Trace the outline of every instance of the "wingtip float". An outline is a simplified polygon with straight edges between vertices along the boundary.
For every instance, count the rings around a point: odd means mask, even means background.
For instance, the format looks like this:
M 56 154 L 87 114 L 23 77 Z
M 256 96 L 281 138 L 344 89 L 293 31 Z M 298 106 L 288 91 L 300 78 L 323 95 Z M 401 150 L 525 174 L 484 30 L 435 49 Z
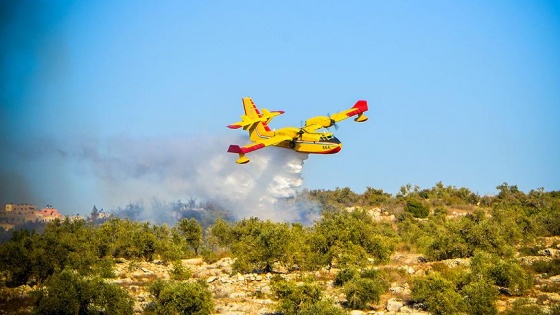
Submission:
M 349 109 L 339 112 L 329 116 L 317 116 L 307 119 L 304 126 L 300 128 L 292 127 L 287 127 L 281 128 L 275 131 L 271 130 L 268 125 L 273 118 L 284 113 L 284 111 L 270 111 L 264 108 L 260 110 L 256 107 L 251 98 L 245 96 L 242 100 L 245 114 L 240 116 L 242 120 L 226 126 L 231 129 L 237 129 L 242 128 L 249 132 L 249 137 L 252 143 L 245 146 L 234 145 L 230 145 L 227 152 L 238 154 L 239 158 L 235 162 L 239 164 L 246 164 L 251 160 L 245 156 L 248 153 L 269 146 L 276 146 L 291 149 L 298 152 L 314 154 L 331 154 L 338 153 L 342 147 L 342 143 L 330 132 L 317 131 L 320 129 L 332 127 L 338 122 L 351 117 L 357 116 L 353 121 L 360 122 L 365 122 L 369 118 L 363 114 L 368 110 L 367 101 L 361 100 L 357 101 L 354 106 Z

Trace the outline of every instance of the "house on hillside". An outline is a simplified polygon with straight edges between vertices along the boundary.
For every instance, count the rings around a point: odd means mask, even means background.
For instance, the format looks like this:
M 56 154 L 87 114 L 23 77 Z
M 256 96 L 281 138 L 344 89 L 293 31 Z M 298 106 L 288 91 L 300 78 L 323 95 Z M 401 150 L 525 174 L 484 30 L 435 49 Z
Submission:
M 29 204 L 11 204 L 6 204 L 3 210 L 0 209 L 0 224 L 18 225 L 22 225 L 26 223 L 45 223 L 50 222 L 56 219 L 63 219 L 63 215 L 58 212 L 58 210 L 49 205 L 46 207 L 39 210 L 33 205 Z
M 28 222 L 39 222 L 39 218 L 36 216 L 37 210 L 35 206 L 30 204 L 13 204 L 11 203 L 6 205 L 4 210 L 0 210 L 0 223 L 6 223 L 15 225 L 19 225 L 24 224 Z
M 45 222 L 45 223 L 53 221 L 56 219 L 63 219 L 63 217 L 58 211 L 58 210 L 49 205 L 46 206 L 48 207 L 43 208 L 39 211 L 35 215 L 40 218 L 41 222 Z

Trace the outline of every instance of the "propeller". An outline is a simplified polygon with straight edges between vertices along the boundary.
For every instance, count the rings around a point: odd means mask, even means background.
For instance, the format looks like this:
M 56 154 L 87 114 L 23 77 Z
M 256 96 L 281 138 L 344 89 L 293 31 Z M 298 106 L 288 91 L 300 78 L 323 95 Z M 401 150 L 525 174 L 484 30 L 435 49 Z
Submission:
M 303 134 L 306 132 L 304 131 L 305 125 L 303 119 L 301 122 L 300 120 L 300 128 L 297 134 L 298 134 L 299 138 L 301 139 Z M 297 140 L 297 137 L 296 138 Z
M 339 127 L 335 120 L 332 118 L 331 117 L 330 113 L 328 113 L 327 117 L 331 118 L 330 119 L 330 126 L 327 128 L 331 128 L 329 127 L 334 126 L 336 132 L 339 128 Z

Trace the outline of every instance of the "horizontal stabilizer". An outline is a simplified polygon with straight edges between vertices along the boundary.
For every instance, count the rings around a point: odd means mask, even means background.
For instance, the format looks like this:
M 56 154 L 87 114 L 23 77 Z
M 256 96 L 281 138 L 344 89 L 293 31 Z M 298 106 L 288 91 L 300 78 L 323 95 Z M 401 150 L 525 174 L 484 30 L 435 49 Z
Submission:
M 249 146 L 241 147 L 238 145 L 230 145 L 227 152 L 232 153 L 243 154 L 260 149 L 265 147 L 265 145 L 260 143 L 258 144 L 257 144 Z

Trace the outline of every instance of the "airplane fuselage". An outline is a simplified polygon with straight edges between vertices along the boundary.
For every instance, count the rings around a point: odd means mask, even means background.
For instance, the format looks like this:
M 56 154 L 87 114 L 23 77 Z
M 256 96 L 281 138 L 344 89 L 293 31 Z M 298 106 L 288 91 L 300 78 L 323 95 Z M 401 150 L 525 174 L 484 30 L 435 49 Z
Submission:
M 342 143 L 331 133 L 323 132 L 315 133 L 316 132 L 310 133 L 306 132 L 304 133 L 300 133 L 301 129 L 293 127 L 286 127 L 288 128 L 283 128 L 276 132 L 277 134 L 288 135 L 294 140 L 280 142 L 276 146 L 292 149 L 298 152 L 313 154 L 334 154 L 339 152 L 342 148 Z

